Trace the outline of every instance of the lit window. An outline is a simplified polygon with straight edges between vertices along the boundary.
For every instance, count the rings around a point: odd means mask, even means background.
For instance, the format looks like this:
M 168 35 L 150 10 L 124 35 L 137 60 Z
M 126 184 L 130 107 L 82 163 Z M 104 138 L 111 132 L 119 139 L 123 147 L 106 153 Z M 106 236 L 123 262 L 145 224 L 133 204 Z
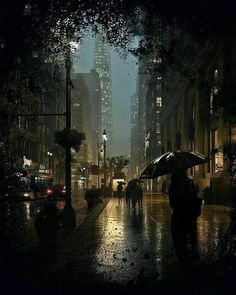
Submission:
M 162 98 L 160 97 L 156 97 L 156 105 L 160 107 L 162 106 Z

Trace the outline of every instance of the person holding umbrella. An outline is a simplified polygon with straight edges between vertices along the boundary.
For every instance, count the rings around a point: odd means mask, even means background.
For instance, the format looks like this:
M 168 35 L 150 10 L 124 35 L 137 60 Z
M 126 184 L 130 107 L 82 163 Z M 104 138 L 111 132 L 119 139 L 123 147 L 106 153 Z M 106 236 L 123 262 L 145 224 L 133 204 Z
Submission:
M 171 229 L 173 241 L 177 256 L 179 260 L 183 262 L 195 257 L 198 256 L 197 249 L 197 219 L 201 213 L 201 208 L 202 200 L 199 195 L 199 190 L 198 185 L 188 178 L 186 170 L 178 168 L 175 172 L 171 174 L 171 183 L 169 189 L 169 203 L 172 210 L 171 221 Z
M 173 241 L 177 256 L 182 262 L 187 261 L 193 256 L 197 255 L 197 219 L 201 213 L 201 208 L 202 200 L 199 194 L 199 190 L 198 185 L 188 178 L 187 173 L 187 169 L 191 167 L 205 163 L 208 159 L 203 155 L 199 153 L 191 151 L 177 151 L 175 152 L 168 152 L 155 159 L 145 168 L 140 177 L 140 179 L 152 179 L 162 175 L 171 174 L 171 181 L 169 189 L 169 203 L 172 210 L 171 223 L 171 229 Z M 189 247 L 191 251 L 189 253 Z
M 123 194 L 123 184 L 125 183 L 121 182 L 118 182 L 117 191 L 118 203 L 120 204 L 122 200 Z

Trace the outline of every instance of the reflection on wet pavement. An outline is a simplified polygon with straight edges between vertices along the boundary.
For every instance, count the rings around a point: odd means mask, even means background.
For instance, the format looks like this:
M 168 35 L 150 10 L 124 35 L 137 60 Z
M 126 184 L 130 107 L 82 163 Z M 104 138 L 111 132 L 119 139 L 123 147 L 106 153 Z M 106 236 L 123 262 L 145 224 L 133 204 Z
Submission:
M 86 284 L 90 282 L 104 284 L 114 283 L 122 285 L 137 285 L 146 282 L 153 283 L 174 275 L 178 271 L 177 260 L 171 235 L 170 218 L 171 214 L 167 198 L 156 194 L 146 194 L 143 201 L 143 210 L 128 208 L 123 200 L 119 205 L 117 199 L 113 198 L 98 217 L 89 219 L 67 237 L 59 246 L 59 253 L 51 266 L 46 268 L 43 261 L 38 261 L 39 265 L 32 266 L 38 278 L 47 279 L 47 276 L 54 279 L 58 285 L 66 281 L 78 281 Z M 17 247 L 24 241 L 25 245 L 32 246 L 32 241 L 37 241 L 34 225 L 35 216 L 40 210 L 43 204 L 27 203 L 17 203 L 1 204 L 1 231 L 7 235 L 12 247 Z M 203 205 L 202 214 L 198 221 L 199 252 L 201 261 L 214 259 L 223 234 L 227 229 L 230 221 L 227 208 L 222 206 L 211 206 Z M 61 213 L 64 208 L 64 203 L 60 201 L 55 204 Z M 67 217 L 77 210 L 73 208 L 68 211 Z
M 79 280 L 83 282 L 87 282 L 93 278 L 93 280 L 104 283 L 111 282 L 125 285 L 130 283 L 137 284 L 137 281 L 146 280 L 153 282 L 169 276 L 177 270 L 176 265 L 177 261 L 171 235 L 170 226 L 170 217 L 171 213 L 169 208 L 168 201 L 159 195 L 146 195 L 144 199 L 143 210 L 127 208 L 123 201 L 119 206 L 116 199 L 111 200 L 99 217 L 95 223 L 81 230 L 77 231 L 66 246 L 66 251 L 62 251 L 61 256 L 61 267 L 60 271 L 63 275 L 65 280 L 66 274 L 62 268 L 70 268 L 70 263 L 74 264 L 68 275 L 75 280 Z M 229 219 L 226 207 L 214 206 L 205 206 L 198 223 L 199 251 L 202 260 L 207 259 L 213 249 L 217 248 L 221 236 L 227 229 L 229 223 Z
M 23 249 L 26 251 L 32 248 L 38 248 L 38 239 L 37 234 L 35 228 L 35 219 L 38 213 L 43 209 L 45 205 L 50 203 L 55 204 L 60 214 L 65 207 L 65 200 L 59 199 L 54 201 L 52 200 L 42 199 L 35 201 L 28 201 L 24 202 L 20 201 L 0 202 L 0 233 L 5 237 L 5 241 L 8 247 L 12 248 L 14 250 L 18 250 Z M 87 214 L 87 208 L 86 203 L 82 196 L 73 199 L 72 204 L 76 214 L 76 223 L 78 226 L 83 219 L 82 217 Z

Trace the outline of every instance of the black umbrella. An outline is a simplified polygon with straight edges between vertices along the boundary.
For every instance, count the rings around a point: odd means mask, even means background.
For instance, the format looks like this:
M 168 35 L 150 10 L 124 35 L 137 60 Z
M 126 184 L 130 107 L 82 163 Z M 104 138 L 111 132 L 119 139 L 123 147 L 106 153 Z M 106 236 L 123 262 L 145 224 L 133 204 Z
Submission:
M 178 170 L 181 169 L 186 169 L 197 165 L 202 164 L 207 161 L 207 157 L 199 153 L 191 151 L 177 151 L 175 152 L 168 152 L 153 160 L 145 169 L 142 173 L 140 177 L 140 179 L 152 179 L 166 174 L 173 173 Z
M 122 181 L 117 181 L 117 183 L 124 185 L 127 183 Z

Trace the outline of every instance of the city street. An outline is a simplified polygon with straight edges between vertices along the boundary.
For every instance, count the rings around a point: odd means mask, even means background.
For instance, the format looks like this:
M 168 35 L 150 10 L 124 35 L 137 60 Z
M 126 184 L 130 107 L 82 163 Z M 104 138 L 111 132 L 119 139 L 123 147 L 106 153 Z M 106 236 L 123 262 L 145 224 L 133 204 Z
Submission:
M 130 290 L 136 292 L 158 286 L 165 291 L 172 291 L 173 285 L 178 292 L 178 285 L 182 294 L 191 294 L 188 288 L 194 292 L 196 286 L 201 289 L 206 282 L 211 285 L 211 281 L 220 278 L 222 284 L 223 270 L 218 272 L 217 268 L 222 242 L 222 235 L 227 231 L 229 224 L 229 208 L 222 206 L 213 206 L 203 205 L 201 216 L 198 223 L 199 254 L 200 258 L 184 268 L 178 263 L 173 245 L 170 228 L 170 210 L 167 198 L 157 194 L 145 194 L 143 205 L 143 209 L 137 209 L 127 208 L 124 199 L 120 205 L 116 198 L 111 199 L 101 214 L 89 219 L 61 243 L 55 260 L 51 261 L 40 259 L 37 255 L 27 261 L 28 269 L 24 269 L 24 265 L 17 266 L 23 269 L 23 274 L 22 280 L 32 278 L 32 284 L 53 288 L 64 293 L 76 286 L 88 288 L 96 286 L 108 288 L 114 286 Z M 201 283 L 190 281 L 196 270 L 201 278 Z M 187 293 L 183 293 L 183 280 Z M 215 272 L 209 273 L 210 269 Z
M 232 293 L 236 280 L 236 94 L 236 1 L 160 1 L 124 0 L 76 1 L 2 0 L 0 6 L 1 21 L 0 44 L 0 263 L 0 285 L 5 294 L 62 295 L 99 293 L 113 295 L 135 294 L 220 295 Z

